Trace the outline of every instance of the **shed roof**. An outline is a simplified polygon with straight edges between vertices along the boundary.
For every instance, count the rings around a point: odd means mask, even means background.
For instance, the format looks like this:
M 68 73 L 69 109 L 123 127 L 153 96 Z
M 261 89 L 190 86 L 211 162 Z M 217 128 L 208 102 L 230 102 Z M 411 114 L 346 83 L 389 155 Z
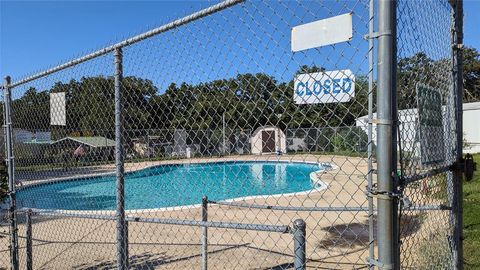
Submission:
M 264 125 L 266 126 L 261 126 L 256 129 L 255 130 L 252 134 L 251 136 L 253 137 L 257 135 L 260 131 L 267 129 L 275 129 L 277 131 L 281 131 L 282 134 L 283 132 L 279 127 L 272 125 Z
M 116 142 L 112 140 L 105 137 L 99 136 L 94 136 L 90 137 L 66 137 L 56 141 L 51 144 L 56 144 L 66 140 L 70 140 L 75 141 L 79 143 L 87 145 L 91 147 L 114 147 Z

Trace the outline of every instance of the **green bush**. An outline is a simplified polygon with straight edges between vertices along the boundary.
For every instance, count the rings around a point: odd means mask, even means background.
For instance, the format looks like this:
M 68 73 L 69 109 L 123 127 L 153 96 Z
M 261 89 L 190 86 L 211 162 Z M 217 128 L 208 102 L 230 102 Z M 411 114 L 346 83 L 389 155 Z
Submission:
M 366 133 L 359 127 L 351 126 L 353 127 L 336 127 L 328 128 L 326 127 L 319 129 L 317 137 L 317 145 L 316 150 L 322 152 L 348 152 L 352 153 L 365 152 L 367 151 L 368 143 L 368 137 Z

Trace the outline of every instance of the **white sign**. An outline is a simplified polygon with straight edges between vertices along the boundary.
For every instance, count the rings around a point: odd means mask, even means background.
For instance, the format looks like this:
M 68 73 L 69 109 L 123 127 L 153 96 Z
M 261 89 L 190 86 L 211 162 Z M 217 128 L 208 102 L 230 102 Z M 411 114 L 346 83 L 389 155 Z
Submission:
M 422 84 L 417 84 L 416 89 L 418 112 L 419 135 L 421 159 L 422 164 L 425 165 L 440 163 L 445 160 L 444 129 L 443 125 L 442 100 L 441 94 L 438 90 Z
M 14 132 L 15 136 L 15 140 L 17 143 L 21 143 L 30 142 L 33 140 L 33 133 L 29 131 L 23 130 L 15 130 Z
M 291 31 L 291 48 L 293 52 L 329 45 L 352 40 L 353 36 L 352 17 L 352 13 L 345 14 L 317 21 L 293 27 Z
M 37 132 L 35 133 L 36 141 L 39 142 L 46 142 L 51 141 L 51 132 Z
M 351 70 L 342 70 L 322 72 L 303 74 L 297 75 L 294 80 L 294 100 L 296 104 L 307 104 L 330 103 L 348 102 L 351 98 L 355 96 L 355 78 Z
M 58 93 L 50 93 L 50 125 L 54 125 L 65 126 L 66 124 L 66 109 L 65 92 L 62 92 Z

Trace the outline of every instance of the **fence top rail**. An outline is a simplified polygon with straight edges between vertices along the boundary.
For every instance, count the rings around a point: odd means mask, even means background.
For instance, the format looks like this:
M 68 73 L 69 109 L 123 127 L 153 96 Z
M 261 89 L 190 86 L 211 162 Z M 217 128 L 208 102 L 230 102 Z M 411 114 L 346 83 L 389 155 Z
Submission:
M 226 0 L 206 8 L 158 27 L 151 30 L 127 39 L 110 46 L 101 49 L 94 52 L 49 69 L 27 77 L 16 82 L 11 83 L 8 87 L 13 88 L 48 75 L 82 63 L 100 56 L 104 55 L 117 49 L 125 47 L 146 39 L 159 34 L 186 24 L 227 8 L 245 1 L 246 0 Z M 5 86 L 1 86 L 2 89 L 5 89 Z
M 297 212 L 302 211 L 312 212 L 316 211 L 323 212 L 366 212 L 371 210 L 377 213 L 377 209 L 369 209 L 368 207 L 356 206 L 342 206 L 334 207 L 336 206 L 314 207 L 302 207 L 304 206 L 297 207 L 291 206 L 269 205 L 265 205 L 245 203 L 230 201 L 216 201 L 208 200 L 207 202 L 210 204 L 222 205 L 224 206 L 244 208 L 255 209 L 266 209 L 270 210 L 291 211 Z M 412 211 L 440 210 L 451 210 L 451 206 L 441 204 L 437 205 L 414 205 L 404 206 L 404 209 Z
M 284 225 L 272 225 L 240 223 L 207 221 L 187 220 L 175 219 L 153 218 L 136 217 L 128 216 L 124 219 L 127 221 L 134 222 L 152 223 L 183 226 L 206 227 L 230 229 L 245 230 L 262 231 L 284 233 L 291 233 L 293 232 L 290 226 Z M 45 210 L 38 210 L 32 210 L 33 215 L 79 218 L 91 219 L 106 220 L 117 220 L 114 215 L 91 214 L 71 213 L 67 213 Z

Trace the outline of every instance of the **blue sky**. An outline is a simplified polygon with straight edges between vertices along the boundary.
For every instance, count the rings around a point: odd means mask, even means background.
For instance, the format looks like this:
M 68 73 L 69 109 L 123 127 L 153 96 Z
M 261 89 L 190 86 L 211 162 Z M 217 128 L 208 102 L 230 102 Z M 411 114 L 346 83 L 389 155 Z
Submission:
M 213 2 L 197 1 L 8 1 L 0 0 L 0 76 L 11 75 L 14 81 L 26 75 L 34 73 L 61 63 L 75 56 L 79 56 L 112 43 L 147 30 L 213 4 Z M 289 71 L 286 75 L 278 74 L 283 80 L 287 80 L 299 64 L 318 64 L 310 60 L 311 52 L 295 56 L 289 56 L 282 60 L 275 62 L 276 67 L 269 66 L 268 59 L 256 60 L 265 56 L 272 58 L 287 51 L 279 49 L 266 56 L 253 50 L 252 54 L 259 54 L 247 59 L 239 52 L 235 59 L 230 59 L 235 50 L 247 49 L 251 51 L 254 46 L 246 43 L 250 36 L 235 38 L 229 31 L 230 26 L 213 28 L 204 33 L 197 33 L 202 26 L 209 26 L 216 21 L 222 21 L 221 14 L 214 21 L 184 29 L 184 34 L 158 37 L 159 44 L 166 42 L 171 45 L 173 37 L 177 41 L 183 39 L 184 44 L 191 42 L 188 37 L 193 34 L 203 34 L 204 39 L 197 38 L 199 45 L 212 39 L 204 35 L 231 35 L 238 47 L 223 48 L 219 45 L 218 61 L 231 61 L 232 73 L 222 75 L 233 76 L 236 72 L 255 71 L 255 66 L 264 72 L 270 69 L 279 69 L 277 65 L 285 65 Z M 165 75 L 153 79 L 161 88 L 171 81 L 180 82 L 176 78 L 186 77 L 194 66 L 191 62 L 197 61 L 196 68 L 211 64 L 212 56 L 204 55 L 201 50 L 191 55 L 184 63 L 168 59 L 172 69 L 178 69 L 181 65 L 185 70 L 175 71 L 175 74 Z M 480 49 L 480 20 L 477 14 L 480 9 L 480 0 L 465 0 L 465 44 Z M 333 67 L 352 65 L 357 65 L 351 70 L 364 72 L 366 63 L 365 55 L 357 53 L 354 59 L 347 54 L 343 60 L 329 59 L 332 54 L 345 52 L 341 46 L 335 50 L 322 52 L 324 62 L 330 63 Z M 287 48 L 288 38 L 281 36 L 272 36 L 265 40 L 266 52 L 278 47 Z M 160 52 L 169 51 L 172 55 L 185 53 L 192 49 L 185 45 L 175 49 L 164 45 L 152 55 L 159 58 Z M 126 66 L 126 72 L 141 76 L 145 69 L 133 65 L 133 58 L 126 56 L 126 63 L 132 60 L 132 65 Z M 366 29 L 357 30 L 358 42 L 350 46 L 363 51 L 367 43 L 360 40 Z M 219 70 L 210 70 L 208 74 L 198 75 L 196 81 L 214 79 Z M 299 14 L 292 17 L 303 22 L 315 19 L 312 15 Z M 328 5 L 321 10 L 331 10 L 325 16 L 338 14 L 346 10 L 332 10 Z M 356 12 L 359 22 L 363 22 L 367 14 Z M 138 51 L 147 51 L 148 43 L 140 44 Z M 249 14 L 255 18 L 268 17 L 269 14 Z M 284 45 L 280 40 L 282 37 L 287 41 Z M 234 10 L 230 15 L 240 14 Z M 214 29 L 220 29 L 226 32 L 219 32 Z M 269 31 L 268 26 L 263 31 Z M 285 26 L 284 32 L 289 31 Z
M 177 17 L 209 5 L 198 1 L 60 1 L 10 1 L 0 0 L 0 73 L 3 77 L 8 74 L 14 78 L 18 78 L 31 73 L 60 63 L 64 61 L 110 44 L 114 41 L 118 41 L 126 37 L 143 32 Z

